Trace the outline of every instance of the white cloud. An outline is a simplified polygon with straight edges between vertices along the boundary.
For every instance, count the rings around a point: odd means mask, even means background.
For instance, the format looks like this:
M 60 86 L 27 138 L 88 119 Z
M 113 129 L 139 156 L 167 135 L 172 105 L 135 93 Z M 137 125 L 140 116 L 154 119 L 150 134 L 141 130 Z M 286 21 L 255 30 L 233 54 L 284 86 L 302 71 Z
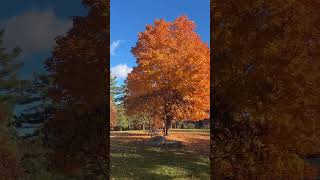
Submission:
M 127 64 L 120 64 L 116 66 L 111 68 L 111 72 L 112 76 L 116 76 L 118 78 L 126 78 L 129 72 L 130 73 L 132 70 L 132 68 L 127 66 Z
M 115 40 L 117 41 L 113 41 L 110 46 L 110 54 L 112 55 L 116 55 L 115 51 L 117 50 L 120 44 L 120 40 Z
M 54 40 L 57 35 L 64 35 L 67 31 L 72 25 L 72 20 L 58 18 L 51 8 L 46 10 L 31 10 L 19 15 L 10 18 L 1 22 L 2 27 L 5 31 L 5 33 L 3 41 L 6 48 L 11 49 L 16 46 L 22 48 L 24 54 L 47 51 L 51 49 L 55 44 L 55 40 Z

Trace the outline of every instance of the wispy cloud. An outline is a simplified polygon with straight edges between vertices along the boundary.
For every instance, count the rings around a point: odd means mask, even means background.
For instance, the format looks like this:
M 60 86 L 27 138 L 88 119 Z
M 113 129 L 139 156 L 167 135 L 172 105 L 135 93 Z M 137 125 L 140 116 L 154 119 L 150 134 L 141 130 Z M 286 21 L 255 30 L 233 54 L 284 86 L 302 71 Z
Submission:
M 22 48 L 24 54 L 36 53 L 50 50 L 55 44 L 55 37 L 59 35 L 63 35 L 72 25 L 72 21 L 68 19 L 63 19 L 57 16 L 52 9 L 40 10 L 32 9 L 19 15 L 10 18 L 1 22 L 4 27 L 5 32 L 4 39 L 4 45 L 9 49 L 18 46 Z
M 127 64 L 120 64 L 111 68 L 111 72 L 112 76 L 116 76 L 118 78 L 126 78 L 129 72 L 130 73 L 132 70 L 132 68 L 127 66 Z
M 121 40 L 115 40 L 117 41 L 113 41 L 110 46 L 110 54 L 114 56 L 116 55 L 116 50 L 119 48 Z

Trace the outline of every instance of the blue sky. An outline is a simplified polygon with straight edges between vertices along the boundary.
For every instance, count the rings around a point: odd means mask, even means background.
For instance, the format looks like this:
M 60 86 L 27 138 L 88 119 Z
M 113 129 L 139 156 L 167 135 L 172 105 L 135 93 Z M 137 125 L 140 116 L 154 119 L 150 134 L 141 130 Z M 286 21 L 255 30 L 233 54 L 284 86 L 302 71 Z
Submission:
M 0 29 L 5 29 L 4 42 L 5 47 L 9 49 L 18 45 L 18 46 L 22 48 L 23 52 L 19 58 L 24 64 L 24 66 L 19 75 L 22 78 L 30 78 L 33 72 L 44 72 L 43 65 L 44 60 L 50 56 L 50 52 L 55 43 L 54 38 L 58 35 L 62 35 L 71 28 L 72 18 L 74 16 L 85 16 L 87 13 L 87 9 L 81 4 L 81 0 L 54 1 L 50 0 L 11 0 L 4 3 L 3 2 L 0 8 Z
M 138 37 L 138 33 L 144 31 L 147 24 L 153 24 L 154 20 L 157 19 L 163 18 L 167 21 L 172 21 L 177 17 L 181 15 L 186 15 L 197 24 L 196 32 L 199 33 L 202 40 L 209 44 L 210 40 L 210 11 L 209 0 L 150 0 L 111 0 L 110 7 L 110 37 L 110 53 L 111 63 L 110 61 L 111 70 L 115 75 L 123 77 L 118 80 L 118 84 L 122 84 L 127 74 L 135 64 L 135 59 L 130 51 L 131 47 L 135 46 Z

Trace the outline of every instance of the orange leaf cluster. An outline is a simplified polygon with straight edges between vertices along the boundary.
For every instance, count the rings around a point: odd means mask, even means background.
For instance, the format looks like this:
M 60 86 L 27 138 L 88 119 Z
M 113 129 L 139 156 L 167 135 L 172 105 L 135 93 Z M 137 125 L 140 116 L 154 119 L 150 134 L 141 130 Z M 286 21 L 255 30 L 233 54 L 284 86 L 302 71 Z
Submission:
M 116 126 L 117 121 L 116 121 L 117 119 L 116 108 L 114 104 L 111 99 L 110 97 L 110 127 L 112 128 Z

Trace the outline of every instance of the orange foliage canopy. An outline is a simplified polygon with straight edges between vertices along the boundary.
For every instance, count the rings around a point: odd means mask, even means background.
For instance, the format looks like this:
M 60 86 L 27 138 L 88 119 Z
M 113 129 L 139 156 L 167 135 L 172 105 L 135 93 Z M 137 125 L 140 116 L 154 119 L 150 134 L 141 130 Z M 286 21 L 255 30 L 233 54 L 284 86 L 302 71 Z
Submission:
M 147 25 L 146 30 L 138 35 L 138 41 L 135 47 L 132 48 L 132 52 L 137 59 L 137 67 L 134 67 L 132 72 L 128 75 L 127 84 L 127 92 L 126 103 L 128 114 L 135 114 L 143 111 L 147 111 L 154 116 L 158 116 L 165 122 L 166 126 L 170 124 L 172 120 L 183 120 L 187 119 L 196 120 L 200 120 L 208 117 L 209 111 L 209 91 L 210 51 L 207 44 L 201 41 L 201 39 L 195 31 L 195 23 L 184 16 L 180 16 L 172 22 L 167 22 L 163 19 L 154 21 L 154 25 Z

